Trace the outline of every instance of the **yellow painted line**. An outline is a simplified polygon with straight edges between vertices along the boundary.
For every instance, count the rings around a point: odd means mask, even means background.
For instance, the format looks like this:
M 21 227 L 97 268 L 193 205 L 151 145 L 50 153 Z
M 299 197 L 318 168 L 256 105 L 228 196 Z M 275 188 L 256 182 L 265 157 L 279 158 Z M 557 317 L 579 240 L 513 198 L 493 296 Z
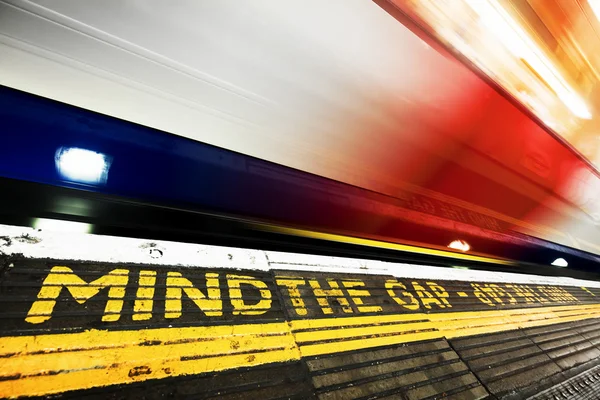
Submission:
M 93 330 L 79 333 L 0 338 L 0 351 L 5 358 L 0 359 L 0 397 L 10 397 L 42 395 L 72 390 L 176 376 L 212 372 L 244 366 L 251 366 L 299 359 L 300 355 L 287 323 L 270 323 L 266 324 L 183 328 L 168 328 L 122 331 L 101 331 Z M 18 375 L 19 379 L 9 379 Z
M 314 331 L 308 331 L 295 333 L 295 337 L 298 345 L 302 347 L 302 343 L 307 342 L 311 342 L 325 340 L 330 340 L 366 336 L 390 335 L 389 334 L 401 335 L 407 332 L 423 331 L 436 329 L 436 326 L 429 321 L 425 322 L 401 324 L 380 325 L 366 326 L 358 328 L 350 328 L 334 329 Z
M 14 353 L 16 349 L 24 349 L 22 354 L 29 354 L 39 352 L 56 351 L 79 350 L 95 347 L 110 347 L 114 348 L 153 342 L 169 343 L 174 341 L 199 340 L 212 340 L 227 337 L 234 339 L 238 337 L 257 336 L 265 336 L 271 334 L 285 334 L 289 331 L 287 323 L 270 323 L 266 324 L 224 325 L 201 327 L 166 328 L 122 331 L 92 330 L 76 333 L 66 333 L 30 336 L 0 337 L 0 357 Z
M 185 375 L 215 372 L 236 368 L 297 360 L 302 356 L 314 356 L 431 339 L 462 337 L 600 317 L 600 304 L 587 305 L 553 306 L 499 310 L 467 311 L 427 314 L 423 313 L 312 319 L 273 323 L 200 327 L 164 328 L 118 331 L 91 330 L 83 332 L 7 337 L 0 338 L 0 397 L 47 395 L 66 391 Z
M 49 371 L 74 370 L 81 368 L 83 361 L 86 368 L 107 368 L 112 365 L 129 366 L 144 365 L 148 362 L 165 360 L 163 362 L 177 361 L 181 359 L 198 357 L 207 358 L 214 357 L 223 358 L 230 357 L 238 353 L 256 352 L 277 350 L 282 348 L 291 349 L 295 346 L 290 336 L 287 340 L 280 335 L 260 337 L 253 335 L 233 338 L 227 337 L 216 338 L 212 340 L 205 340 L 187 343 L 153 345 L 150 351 L 146 352 L 143 346 L 137 345 L 118 348 L 99 349 L 93 348 L 87 350 L 27 355 L 13 357 L 3 360 L 0 372 L 0 377 L 16 375 L 29 376 L 38 373 L 40 364 Z
M 284 234 L 311 238 L 358 245 L 386 249 L 422 254 L 452 258 L 462 260 L 477 261 L 496 264 L 507 265 L 516 265 L 515 261 L 510 260 L 458 253 L 447 251 L 394 243 L 354 237 L 342 235 L 311 231 L 302 229 L 282 227 L 273 225 L 263 224 L 255 224 L 255 227 L 268 231 Z
M 401 319 L 395 319 L 390 315 L 295 321 L 289 322 L 302 356 L 313 356 L 380 346 L 405 343 L 413 341 L 440 338 L 453 338 L 561 323 L 592 318 L 600 318 L 600 305 L 555 306 L 515 309 L 447 312 L 427 314 L 421 313 L 403 314 Z M 400 323 L 409 320 L 424 320 L 420 323 Z M 359 328 L 352 327 L 371 323 L 371 327 Z M 314 330 L 303 330 L 310 326 Z M 401 322 L 398 324 L 387 324 L 392 322 Z M 346 337 L 349 340 L 338 340 Z
M 154 360 L 140 365 L 129 364 L 112 366 L 104 369 L 84 369 L 62 372 L 55 376 L 41 375 L 30 377 L 23 377 L 16 380 L 6 381 L 0 381 L 0 397 L 13 397 L 43 395 L 81 389 L 124 383 L 129 383 L 184 375 L 218 371 L 235 368 L 243 365 L 247 367 L 292 360 L 291 352 L 287 350 L 280 350 L 258 353 L 251 355 L 246 354 L 215 358 L 184 361 L 177 360 L 161 361 Z
M 301 355 L 305 357 L 321 355 L 342 352 L 382 346 L 399 344 L 431 339 L 437 339 L 441 338 L 439 331 L 430 331 L 428 332 L 423 332 L 390 336 L 379 336 L 355 339 L 334 343 L 327 342 L 323 343 L 300 346 Z
M 423 320 L 428 320 L 428 315 L 421 313 L 416 313 L 412 314 L 390 314 L 380 315 L 362 316 L 339 318 L 329 318 L 313 319 L 295 320 L 289 322 L 293 330 L 339 327 L 347 327 L 357 325 L 375 325 L 383 323 Z
M 580 305 L 576 306 L 544 307 L 524 309 L 500 310 L 490 311 L 457 313 L 431 314 L 430 318 L 439 325 L 444 336 L 448 338 L 467 336 L 484 333 L 489 333 L 538 326 L 574 321 L 584 319 L 600 317 L 600 305 Z

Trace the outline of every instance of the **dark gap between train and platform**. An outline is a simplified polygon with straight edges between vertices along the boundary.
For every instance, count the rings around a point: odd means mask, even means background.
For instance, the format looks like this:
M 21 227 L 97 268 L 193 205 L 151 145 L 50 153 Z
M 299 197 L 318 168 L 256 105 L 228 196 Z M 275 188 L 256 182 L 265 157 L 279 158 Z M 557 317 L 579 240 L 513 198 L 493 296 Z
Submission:
M 563 253 L 547 249 L 520 249 L 538 253 L 530 260 L 523 254 L 518 265 L 506 266 L 467 260 L 372 247 L 270 232 L 254 228 L 251 221 L 232 216 L 222 215 L 194 209 L 151 204 L 109 195 L 0 178 L 0 186 L 11 192 L 24 193 L 17 199 L 4 196 L 0 200 L 1 209 L 14 211 L 10 214 L 0 214 L 0 222 L 13 225 L 30 226 L 30 218 L 46 218 L 63 219 L 94 224 L 95 233 L 155 240 L 165 240 L 280 251 L 403 262 L 423 265 L 464 266 L 476 269 L 554 276 L 569 276 L 592 279 L 599 279 L 598 262 L 587 259 L 594 256 L 582 253 L 578 255 L 569 253 L 571 267 L 565 269 L 551 268 L 548 264 Z M 95 214 L 77 216 L 58 213 L 53 208 L 52 199 L 80 199 L 93 206 Z M 45 198 L 44 202 L 35 202 L 30 199 Z M 513 245 L 502 244 L 504 251 Z M 512 258 L 509 253 L 503 258 L 515 259 L 514 253 Z M 16 255 L 5 260 L 18 259 Z

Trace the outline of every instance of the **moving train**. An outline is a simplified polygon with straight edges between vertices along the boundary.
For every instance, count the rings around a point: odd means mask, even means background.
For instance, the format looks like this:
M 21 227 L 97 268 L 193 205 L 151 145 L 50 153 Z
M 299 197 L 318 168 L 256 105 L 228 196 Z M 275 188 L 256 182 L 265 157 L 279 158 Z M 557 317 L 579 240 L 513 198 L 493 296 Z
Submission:
M 0 2 L 0 111 L 2 126 L 0 153 L 1 223 L 38 226 L 51 219 L 85 223 L 90 232 L 164 239 L 370 257 L 530 270 L 566 259 L 568 270 L 594 272 L 600 260 L 597 190 L 600 178 L 592 165 L 493 81 L 445 46 L 402 11 L 386 2 L 332 1 L 324 3 L 220 2 L 145 3 L 112 1 L 94 5 L 66 1 Z

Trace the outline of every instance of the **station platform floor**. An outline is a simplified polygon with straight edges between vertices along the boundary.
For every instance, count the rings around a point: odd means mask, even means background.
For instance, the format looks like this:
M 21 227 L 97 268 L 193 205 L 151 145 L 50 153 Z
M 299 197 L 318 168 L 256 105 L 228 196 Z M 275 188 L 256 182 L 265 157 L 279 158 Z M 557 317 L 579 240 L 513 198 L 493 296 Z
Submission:
M 471 270 L 459 266 L 439 267 L 368 260 L 68 233 L 57 233 L 0 225 L 0 398 L 40 397 L 129 399 L 133 398 L 322 399 L 594 399 L 600 389 L 600 281 Z

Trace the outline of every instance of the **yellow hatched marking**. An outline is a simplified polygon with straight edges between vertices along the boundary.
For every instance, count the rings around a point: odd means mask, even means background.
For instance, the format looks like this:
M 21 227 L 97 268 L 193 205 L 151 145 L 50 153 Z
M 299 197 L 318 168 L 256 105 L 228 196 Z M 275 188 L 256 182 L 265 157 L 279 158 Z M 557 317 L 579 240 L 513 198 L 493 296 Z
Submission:
M 363 316 L 339 318 L 313 319 L 295 320 L 291 321 L 290 324 L 293 330 L 322 328 L 335 327 L 343 327 L 355 325 L 366 325 L 373 324 L 375 325 L 383 323 L 400 322 L 422 320 L 428 320 L 429 315 L 422 313 L 415 313 L 413 314 L 379 315 L 371 316 Z
M 328 342 L 322 343 L 299 346 L 302 356 L 313 356 L 348 351 L 374 347 L 405 343 L 416 341 L 441 338 L 440 332 L 435 331 L 428 332 L 405 334 L 364 338 L 349 340 L 333 343 Z
M 219 371 L 244 366 L 252 366 L 294 360 L 299 358 L 298 350 L 292 351 L 286 349 L 250 354 L 242 354 L 211 358 L 185 361 L 175 360 L 162 361 L 154 360 L 135 365 L 131 364 L 116 365 L 105 369 L 94 369 L 69 371 L 58 375 L 41 375 L 0 382 L 0 397 L 11 397 L 43 395 L 68 391 L 123 383 L 127 383 L 185 375 Z M 150 351 L 145 348 L 140 351 Z
M 282 335 L 261 337 L 253 335 L 249 335 L 241 337 L 229 337 L 217 338 L 188 343 L 154 345 L 148 351 L 141 345 L 122 347 L 117 350 L 113 349 L 91 349 L 87 350 L 28 355 L 17 357 L 13 357 L 3 360 L 0 372 L 0 377 L 7 377 L 18 374 L 22 376 L 28 376 L 38 373 L 41 364 L 45 371 L 53 372 L 86 368 L 99 368 L 108 369 L 112 365 L 128 366 L 143 365 L 148 362 L 164 360 L 165 362 L 176 361 L 181 359 L 199 357 L 203 358 L 218 357 L 227 357 L 240 353 L 268 351 L 284 348 L 291 351 L 295 346 L 291 335 Z
M 312 356 L 413 341 L 440 338 L 452 338 L 526 328 L 600 317 L 600 305 L 572 305 L 570 306 L 555 306 L 520 309 L 465 311 L 425 314 L 421 313 L 397 315 L 389 315 L 294 321 L 290 322 L 297 343 L 303 356 Z M 410 321 L 411 320 L 427 320 L 426 322 L 401 324 L 379 325 L 384 323 Z M 327 342 L 331 339 L 352 338 L 344 341 Z M 433 329 L 434 331 L 405 333 L 420 330 Z M 354 325 L 372 324 L 371 326 L 358 328 Z M 303 343 L 322 341 L 322 343 Z M 363 338 L 356 337 L 363 334 Z M 301 329 L 307 331 L 297 332 Z
M 302 356 L 313 356 L 429 339 L 461 337 L 600 317 L 600 305 L 551 306 L 521 309 L 471 311 L 426 314 L 422 313 L 297 320 L 288 322 L 222 326 L 145 329 L 128 331 L 93 331 L 0 338 L 0 354 L 2 365 L 0 372 L 0 397 L 10 397 L 44 395 L 72 390 L 185 375 L 220 371 L 239 367 L 297 360 Z
M 0 373 L 0 397 L 11 397 L 41 395 L 79 389 L 174 376 L 212 372 L 239 367 L 294 360 L 299 359 L 300 355 L 287 323 L 270 323 L 266 324 L 181 328 L 166 328 L 131 331 L 101 331 L 93 330 L 79 333 L 0 338 L 0 354 L 4 356 Z M 8 379 L 18 375 L 19 379 Z
M 111 348 L 117 348 L 151 342 L 169 343 L 174 341 L 197 340 L 204 338 L 211 339 L 230 336 L 265 335 L 290 332 L 287 323 L 269 323 L 265 324 L 223 325 L 204 327 L 165 328 L 122 331 L 90 330 L 78 333 L 67 333 L 32 336 L 0 337 L 0 356 L 15 353 L 16 349 L 24 349 L 19 354 L 27 354 L 35 352 L 78 350 L 102 347 Z
M 504 317 L 483 317 L 481 318 L 453 320 L 447 320 L 440 323 L 433 323 L 437 327 L 447 335 L 463 334 L 461 333 L 466 330 L 470 332 L 477 330 L 480 332 L 483 328 L 486 332 L 500 330 L 507 330 L 506 325 L 512 325 L 510 318 Z
M 354 328 L 331 329 L 327 330 L 299 332 L 294 335 L 299 345 L 303 342 L 310 342 L 324 340 L 330 340 L 366 336 L 386 335 L 393 334 L 401 335 L 407 332 L 411 332 L 429 330 L 435 329 L 435 325 L 428 321 L 427 322 L 411 323 L 403 324 L 364 326 L 366 327 Z

